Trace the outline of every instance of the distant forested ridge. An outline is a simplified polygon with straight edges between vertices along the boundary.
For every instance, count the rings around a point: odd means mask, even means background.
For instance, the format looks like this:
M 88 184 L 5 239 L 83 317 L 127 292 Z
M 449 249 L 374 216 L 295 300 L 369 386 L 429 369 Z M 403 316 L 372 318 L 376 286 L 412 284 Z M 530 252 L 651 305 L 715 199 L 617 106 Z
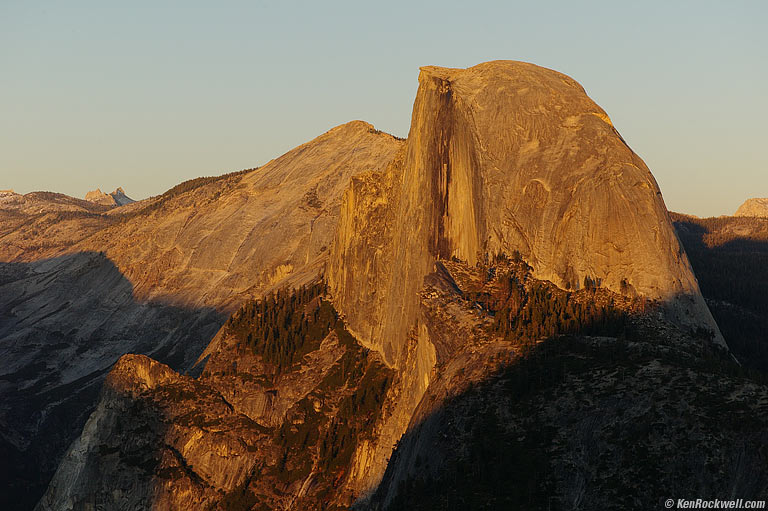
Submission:
M 674 225 L 687 253 L 703 294 L 730 348 L 744 365 L 768 372 L 768 219 L 749 217 L 698 218 L 671 212 Z

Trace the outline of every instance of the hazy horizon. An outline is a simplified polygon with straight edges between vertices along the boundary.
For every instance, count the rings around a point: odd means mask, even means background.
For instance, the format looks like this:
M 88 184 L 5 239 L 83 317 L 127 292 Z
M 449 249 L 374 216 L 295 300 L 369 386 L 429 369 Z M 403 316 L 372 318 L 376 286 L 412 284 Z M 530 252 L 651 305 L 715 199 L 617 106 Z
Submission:
M 689 2 L 618 5 L 606 2 L 528 6 L 492 5 L 467 6 L 443 2 L 414 5 L 392 2 L 379 9 L 353 3 L 336 3 L 301 6 L 238 2 L 210 8 L 200 1 L 171 4 L 133 3 L 128 7 L 108 7 L 94 1 L 49 5 L 29 2 L 11 2 L 0 4 L 0 64 L 4 71 L 0 135 L 4 141 L 0 157 L 0 189 L 12 188 L 20 194 L 43 189 L 79 197 L 96 187 L 107 193 L 120 186 L 135 200 L 158 194 L 185 180 L 259 166 L 339 124 L 358 119 L 401 137 L 407 136 L 420 65 L 466 67 L 494 59 L 524 60 L 568 74 L 608 113 L 617 129 L 653 172 L 670 210 L 704 216 L 731 214 L 748 197 L 768 197 L 768 157 L 761 150 L 768 104 L 763 88 L 767 78 L 768 36 L 763 32 L 768 7 L 762 1 L 727 4 Z

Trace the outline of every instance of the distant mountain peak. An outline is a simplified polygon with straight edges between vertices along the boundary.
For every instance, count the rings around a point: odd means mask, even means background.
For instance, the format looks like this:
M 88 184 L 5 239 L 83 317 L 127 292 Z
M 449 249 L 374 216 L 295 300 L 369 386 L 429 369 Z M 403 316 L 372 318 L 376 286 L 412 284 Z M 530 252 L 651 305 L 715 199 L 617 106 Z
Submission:
M 768 198 L 749 198 L 735 212 L 734 216 L 766 217 L 768 217 Z
M 131 203 L 135 201 L 126 195 L 122 187 L 119 187 L 109 194 L 102 192 L 99 187 L 96 190 L 90 191 L 85 195 L 85 200 L 104 205 L 116 207 Z

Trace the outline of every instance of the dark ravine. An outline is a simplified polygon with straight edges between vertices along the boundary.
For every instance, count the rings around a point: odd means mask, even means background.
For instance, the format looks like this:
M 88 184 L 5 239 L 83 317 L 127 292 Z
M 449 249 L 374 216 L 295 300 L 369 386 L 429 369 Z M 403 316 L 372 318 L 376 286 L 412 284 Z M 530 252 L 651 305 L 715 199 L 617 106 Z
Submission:
M 185 375 L 142 355 L 124 355 L 109 373 L 96 409 L 66 454 L 37 509 L 344 509 L 649 509 L 670 496 L 730 491 L 742 498 L 762 498 L 767 493 L 768 391 L 763 377 L 735 364 L 709 311 L 652 175 L 581 86 L 565 75 L 529 64 L 502 60 L 466 69 L 422 68 L 408 139 L 403 143 L 355 122 L 335 131 L 375 145 L 352 169 L 323 137 L 273 162 L 267 171 L 226 177 L 224 210 L 248 219 L 253 201 L 237 202 L 243 189 L 278 194 L 305 177 L 285 164 L 311 156 L 349 172 L 346 182 L 322 173 L 291 196 L 290 207 L 271 209 L 242 236 L 217 230 L 229 224 L 210 217 L 219 206 L 187 217 L 178 240 L 205 231 L 204 239 L 184 258 L 157 241 L 168 267 L 151 266 L 159 277 L 137 284 L 139 296 L 160 298 L 174 288 L 186 304 L 204 305 L 217 296 L 234 311 L 199 357 L 201 376 Z M 270 262 L 237 249 L 226 259 L 213 250 L 237 239 L 277 241 L 276 235 L 291 250 Z M 112 249 L 117 267 L 131 279 L 139 277 L 150 252 Z M 328 219 L 321 219 L 329 178 L 337 204 Z M 164 233 L 177 228 L 161 220 L 172 209 L 158 206 L 153 215 Z M 177 263 L 188 270 L 192 283 L 175 288 Z M 231 270 L 221 281 L 195 280 L 224 266 Z M 362 152 L 345 137 L 330 137 L 355 156 Z M 177 203 L 193 205 L 212 181 Z M 299 247 L 291 245 L 291 232 L 307 233 Z M 80 245 L 123 231 L 115 226 Z M 302 288 L 324 269 L 324 282 Z M 286 222 L 275 234 L 272 222 L 279 218 Z M 280 287 L 298 289 L 268 295 Z

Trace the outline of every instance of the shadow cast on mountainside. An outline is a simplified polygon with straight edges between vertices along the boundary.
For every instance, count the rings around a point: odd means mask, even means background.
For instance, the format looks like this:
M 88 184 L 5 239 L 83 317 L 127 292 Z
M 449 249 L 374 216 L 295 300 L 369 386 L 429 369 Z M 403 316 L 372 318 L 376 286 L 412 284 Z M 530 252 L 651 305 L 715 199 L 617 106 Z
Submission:
M 199 354 L 226 318 L 211 308 L 191 309 L 160 303 L 136 301 L 132 284 L 103 253 L 83 252 L 25 263 L 0 263 L 0 358 L 3 362 L 0 372 L 0 456 L 3 460 L 0 470 L 0 509 L 31 509 L 42 494 L 66 449 L 79 433 L 95 404 L 104 376 L 123 353 L 144 353 L 181 371 L 189 370 Z
M 767 417 L 758 406 L 764 385 L 744 393 L 746 373 L 712 342 L 710 331 L 685 332 L 656 317 L 656 306 L 612 301 L 608 290 L 592 287 L 568 293 L 540 280 L 524 288 L 491 284 L 493 293 L 462 291 L 446 269 L 427 281 L 434 296 L 422 304 L 424 317 L 439 356 L 429 387 L 388 465 L 381 487 L 362 505 L 394 509 L 557 509 L 648 508 L 670 495 L 719 496 L 729 489 L 748 499 L 766 490 Z M 246 304 L 226 323 L 235 343 L 229 356 L 209 361 L 204 378 L 185 378 L 143 356 L 126 356 L 109 375 L 98 409 L 84 430 L 80 446 L 62 462 L 62 477 L 41 502 L 44 510 L 64 500 L 92 507 L 143 508 L 151 505 L 235 509 L 299 507 L 312 510 L 343 503 L 339 492 L 355 452 L 375 429 L 377 411 L 387 408 L 388 371 L 347 333 L 332 307 L 304 289 Z M 316 381 L 275 426 L 263 426 L 245 413 L 239 390 L 253 397 L 255 385 L 230 389 L 230 385 L 249 381 L 282 394 L 273 383 L 263 386 L 265 361 L 287 368 L 310 354 L 338 350 L 313 377 L 309 361 L 296 376 L 302 381 Z M 494 335 L 464 335 L 440 318 L 449 301 L 455 318 L 465 318 L 468 311 L 507 319 L 484 327 Z M 297 379 L 288 379 L 286 390 L 296 390 Z
M 199 487 L 205 484 L 167 436 L 179 423 L 204 427 L 210 424 L 211 417 L 205 417 L 195 409 L 193 397 L 204 401 L 212 398 L 219 408 L 211 411 L 211 416 L 226 415 L 227 403 L 191 378 L 180 375 L 166 366 L 142 355 L 125 355 L 111 368 L 101 388 L 98 405 L 87 421 L 82 432 L 61 462 L 54 478 L 35 510 L 59 510 L 64 502 L 74 509 L 155 509 L 157 496 L 170 487 L 191 498 L 193 505 L 180 505 L 179 509 L 209 509 L 208 502 L 193 497 L 200 495 Z M 195 439 L 186 438 L 191 443 L 184 447 L 191 447 Z M 221 477 L 228 477 L 224 471 L 218 471 Z
M 768 372 L 768 220 L 736 217 L 701 219 L 673 215 L 674 225 L 691 263 L 702 293 L 731 350 L 743 365 Z
M 517 509 L 653 509 L 669 498 L 731 498 L 764 499 L 768 493 L 768 415 L 755 404 L 754 396 L 738 395 L 745 387 L 743 370 L 714 351 L 693 357 L 688 351 L 637 339 L 568 336 L 539 342 L 524 355 L 508 360 L 491 361 L 495 367 L 482 378 L 435 404 L 433 398 L 440 395 L 432 385 L 411 425 L 397 445 L 380 486 L 367 502 L 358 503 L 362 509 L 412 510 Z M 436 380 L 437 390 L 448 383 Z M 768 394 L 764 385 L 758 393 Z
M 357 504 L 370 509 L 649 509 L 673 495 L 715 496 L 740 494 L 748 498 L 766 492 L 768 435 L 764 434 L 768 418 L 754 393 L 768 394 L 761 378 L 735 364 L 705 327 L 680 327 L 661 313 L 667 304 L 627 298 L 592 285 L 570 293 L 539 280 L 505 292 L 504 277 L 478 305 L 494 317 L 489 328 L 508 342 L 507 352 L 501 351 L 499 341 L 473 342 L 455 328 L 439 329 L 442 306 L 421 309 L 437 353 L 445 353 L 404 435 L 400 440 L 377 490 Z M 468 293 L 453 285 L 441 288 L 471 305 L 485 293 Z M 751 377 L 759 390 L 743 394 Z M 678 296 L 671 303 L 684 303 L 692 297 Z M 570 307 L 571 297 L 583 307 Z
M 217 348 L 200 378 L 182 376 L 165 366 L 140 355 L 124 355 L 107 376 L 98 405 L 76 443 L 63 460 L 38 509 L 58 509 L 57 502 L 72 502 L 76 508 L 142 509 L 149 508 L 249 510 L 261 503 L 260 509 L 325 509 L 330 500 L 347 498 L 334 494 L 350 465 L 357 442 L 371 433 L 394 373 L 382 363 L 378 355 L 365 349 L 356 342 L 330 303 L 320 297 L 326 290 L 320 283 L 245 303 L 227 322 L 218 338 Z

